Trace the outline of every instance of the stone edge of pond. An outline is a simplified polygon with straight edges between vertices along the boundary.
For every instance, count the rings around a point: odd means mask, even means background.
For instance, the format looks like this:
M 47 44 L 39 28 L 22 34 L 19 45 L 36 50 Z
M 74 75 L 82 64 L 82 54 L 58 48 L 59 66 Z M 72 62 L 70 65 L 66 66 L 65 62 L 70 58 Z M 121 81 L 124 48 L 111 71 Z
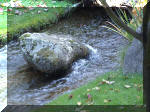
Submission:
M 40 32 L 38 31 L 43 30 L 49 27 L 54 24 L 55 24 L 63 18 L 64 18 L 68 15 L 70 14 L 78 8 L 82 3 L 83 2 L 79 2 L 77 3 L 71 4 L 73 5 L 65 8 L 64 6 L 63 12 L 64 13 L 62 13 L 58 11 L 57 13 L 58 15 L 54 20 L 47 18 L 47 21 L 49 21 L 45 27 L 45 23 L 41 24 L 43 23 L 37 24 L 39 25 L 32 27 L 34 26 L 28 26 L 30 27 L 20 29 L 20 30 L 15 32 L 11 32 L 7 31 L 6 39 L 7 38 L 4 42 L 1 38 L 0 41 L 0 48 L 2 47 L 11 41 L 14 40 L 18 39 L 20 35 L 21 36 L 23 33 L 30 32 L 35 32 L 33 31 Z

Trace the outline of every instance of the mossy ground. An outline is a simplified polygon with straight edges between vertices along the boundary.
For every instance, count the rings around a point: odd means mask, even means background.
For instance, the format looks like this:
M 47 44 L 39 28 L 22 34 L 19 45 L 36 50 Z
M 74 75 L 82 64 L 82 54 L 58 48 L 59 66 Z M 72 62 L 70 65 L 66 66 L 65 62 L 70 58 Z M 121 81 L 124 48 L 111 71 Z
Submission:
M 4 10 L 2 15 L 1 13 L 0 16 L 0 43 L 1 45 L 6 43 L 6 42 L 18 37 L 23 33 L 28 31 L 30 32 L 35 31 L 39 31 L 44 28 L 51 25 L 56 22 L 57 22 L 58 18 L 63 15 L 67 7 L 71 6 L 74 1 L 69 1 L 65 0 L 61 1 L 56 0 L 55 2 L 51 0 L 42 0 L 44 1 L 38 0 L 32 0 L 34 1 L 28 0 L 22 0 L 22 5 L 25 7 L 21 8 L 17 7 L 10 8 L 13 10 L 11 11 L 6 11 L 11 7 L 4 7 L 0 6 Z M 21 12 L 22 13 L 21 15 L 17 15 L 15 14 L 15 10 L 17 10 Z M 5 3 L 10 1 L 11 0 L 4 1 L 6 0 L 2 0 L 1 3 Z M 45 7 L 36 7 L 39 5 L 43 5 L 43 4 L 47 6 Z M 31 6 L 35 8 L 33 10 L 29 10 L 28 6 L 29 7 L 31 7 Z M 49 9 L 47 10 L 49 11 L 44 11 L 45 8 Z M 7 36 L 7 32 L 8 30 L 8 34 Z M 39 12 L 41 13 L 38 13 Z
M 35 8 L 34 10 L 30 11 L 27 9 L 29 8 L 13 8 L 13 11 L 9 13 L 8 14 L 8 41 L 12 39 L 12 37 L 17 37 L 19 36 L 24 32 L 30 31 L 29 32 L 35 31 L 39 31 L 45 27 L 49 26 L 56 22 L 58 20 L 59 16 L 63 14 L 65 9 L 66 8 L 60 7 L 58 8 L 47 8 L 48 10 L 46 13 L 44 10 L 45 8 Z M 13 14 L 15 10 L 19 10 L 21 12 L 28 11 L 28 12 L 24 13 L 26 14 L 20 15 L 15 15 Z M 37 12 L 41 11 L 40 12 L 40 13 Z

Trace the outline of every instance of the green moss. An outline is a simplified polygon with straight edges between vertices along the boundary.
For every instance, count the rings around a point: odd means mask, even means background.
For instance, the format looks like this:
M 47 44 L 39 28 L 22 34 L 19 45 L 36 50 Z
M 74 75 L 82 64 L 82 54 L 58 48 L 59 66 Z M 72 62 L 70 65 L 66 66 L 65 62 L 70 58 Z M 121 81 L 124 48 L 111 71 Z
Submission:
M 55 55 L 54 51 L 50 50 L 50 48 L 46 47 L 48 48 L 44 48 L 40 50 L 37 54 L 38 55 L 44 58 L 45 59 L 51 58 L 50 59 L 49 61 L 51 61 L 54 67 L 55 66 L 59 66 L 58 63 L 60 62 L 59 58 Z M 39 60 L 40 59 L 37 59 L 37 63 Z
M 37 54 L 38 55 L 46 58 L 51 57 L 55 57 L 55 55 L 54 51 L 51 51 L 50 48 L 46 47 L 48 48 L 44 48 L 40 50 Z

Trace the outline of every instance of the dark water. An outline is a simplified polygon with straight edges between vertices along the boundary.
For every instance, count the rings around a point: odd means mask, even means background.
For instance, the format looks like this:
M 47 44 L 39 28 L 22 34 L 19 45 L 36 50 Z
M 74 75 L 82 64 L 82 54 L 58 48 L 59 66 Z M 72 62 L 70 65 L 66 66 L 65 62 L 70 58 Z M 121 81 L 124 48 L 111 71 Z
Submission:
M 107 19 L 105 13 L 100 9 L 89 9 L 79 9 L 69 17 L 66 19 L 62 20 L 57 24 L 52 26 L 45 31 L 41 31 L 51 34 L 65 34 L 63 35 L 71 34 L 73 38 L 77 39 L 91 49 L 91 53 L 88 59 L 83 59 L 79 60 L 72 65 L 72 71 L 67 74 L 60 74 L 61 77 L 50 78 L 45 75 L 34 71 L 25 61 L 19 49 L 19 43 L 14 41 L 10 43 L 7 47 L 8 63 L 8 80 L 7 84 L 8 88 L 8 104 L 19 105 L 42 105 L 47 103 L 51 101 L 52 99 L 65 92 L 68 92 L 75 88 L 76 88 L 94 79 L 98 76 L 109 71 L 118 69 L 120 66 L 119 57 L 118 55 L 122 48 L 126 46 L 128 42 L 125 38 L 103 27 L 102 26 Z

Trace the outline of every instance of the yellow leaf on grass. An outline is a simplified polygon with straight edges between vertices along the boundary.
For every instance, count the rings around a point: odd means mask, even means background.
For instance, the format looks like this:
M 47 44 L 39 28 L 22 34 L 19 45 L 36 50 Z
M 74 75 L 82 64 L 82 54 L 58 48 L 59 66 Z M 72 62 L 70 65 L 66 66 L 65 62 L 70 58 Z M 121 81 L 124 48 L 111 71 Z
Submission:
M 87 89 L 88 92 L 92 90 L 88 89 Z
M 91 89 L 95 90 L 100 90 L 100 88 L 98 87 L 96 87 Z
M 77 105 L 81 105 L 82 103 L 81 102 L 77 102 Z
M 104 79 L 101 81 L 103 82 L 110 85 L 116 82 L 114 81 L 108 81 Z
M 109 99 L 104 99 L 104 103 L 107 103 L 112 101 Z
M 132 86 L 128 85 L 124 85 L 125 88 L 130 88 Z

